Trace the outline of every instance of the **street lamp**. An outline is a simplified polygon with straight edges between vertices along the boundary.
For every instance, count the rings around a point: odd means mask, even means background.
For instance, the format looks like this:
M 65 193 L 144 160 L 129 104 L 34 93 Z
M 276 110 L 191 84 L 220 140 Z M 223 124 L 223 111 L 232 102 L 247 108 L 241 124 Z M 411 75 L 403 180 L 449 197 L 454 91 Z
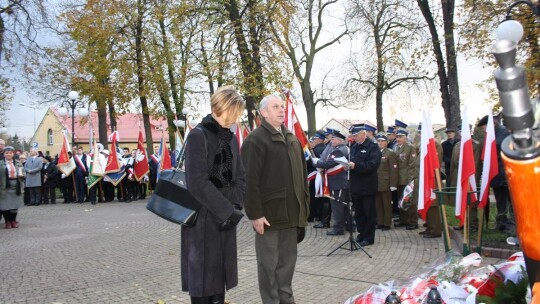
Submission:
M 36 131 L 36 110 L 39 109 L 40 106 L 35 104 L 28 104 L 21 102 L 18 104 L 21 106 L 30 108 L 34 110 L 33 113 L 33 124 L 34 134 Z
M 79 116 L 84 117 L 88 116 L 89 112 L 84 106 L 84 102 L 81 100 L 79 100 L 79 96 L 78 92 L 74 91 L 70 91 L 68 95 L 69 100 L 66 100 L 61 103 L 61 107 L 58 109 L 58 113 L 60 116 L 64 116 L 68 115 L 68 110 L 66 106 L 68 106 L 72 109 L 70 114 L 72 125 L 71 135 L 72 139 L 71 142 L 73 148 L 74 142 L 75 132 L 74 128 L 75 114 L 75 109 L 79 106 L 78 112 Z
M 184 108 L 182 111 L 182 115 L 180 119 L 176 120 L 173 121 L 174 125 L 179 128 L 184 128 L 184 130 L 187 126 L 187 122 L 189 121 L 189 126 L 192 128 L 196 126 L 199 122 L 188 109 Z

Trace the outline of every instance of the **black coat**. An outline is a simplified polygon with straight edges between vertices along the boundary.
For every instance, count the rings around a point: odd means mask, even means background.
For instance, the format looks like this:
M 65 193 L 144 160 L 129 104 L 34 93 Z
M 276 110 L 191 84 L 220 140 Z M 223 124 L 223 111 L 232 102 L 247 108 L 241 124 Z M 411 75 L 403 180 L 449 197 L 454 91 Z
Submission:
M 378 180 L 377 171 L 381 161 L 381 152 L 377 144 L 373 143 L 367 138 L 362 144 L 356 143 L 351 147 L 350 161 L 355 163 L 355 167 L 350 173 L 350 188 L 352 196 L 363 196 L 376 195 L 378 190 Z
M 44 166 L 42 170 L 43 182 L 43 186 L 48 188 L 52 188 L 56 187 L 58 180 L 59 176 L 57 167 L 54 163 L 50 162 L 46 169 L 44 164 Z
M 208 115 L 199 126 L 191 131 L 186 142 L 185 155 L 186 182 L 188 190 L 202 204 L 195 226 L 190 228 L 182 227 L 181 234 L 181 263 L 182 291 L 189 291 L 190 296 L 197 297 L 204 297 L 224 293 L 224 288 L 229 289 L 235 287 L 238 282 L 236 229 L 225 231 L 219 231 L 219 224 L 225 221 L 232 215 L 235 204 L 242 209 L 245 189 L 245 177 L 244 168 L 239 154 L 238 145 L 234 135 L 229 143 L 232 151 L 232 179 L 235 185 L 227 191 L 218 188 L 210 181 L 208 171 L 212 166 L 217 150 L 218 136 L 216 127 L 207 123 Z

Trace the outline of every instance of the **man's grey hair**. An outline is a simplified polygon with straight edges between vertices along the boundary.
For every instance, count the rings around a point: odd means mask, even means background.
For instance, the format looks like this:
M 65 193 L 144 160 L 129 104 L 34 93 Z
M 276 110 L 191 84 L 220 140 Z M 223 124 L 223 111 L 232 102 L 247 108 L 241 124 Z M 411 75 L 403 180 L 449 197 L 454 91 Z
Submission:
M 272 94 L 264 97 L 261 101 L 259 105 L 259 110 L 261 110 L 267 108 L 268 103 L 270 100 L 275 98 L 281 100 L 282 102 L 282 99 L 280 95 L 276 94 Z

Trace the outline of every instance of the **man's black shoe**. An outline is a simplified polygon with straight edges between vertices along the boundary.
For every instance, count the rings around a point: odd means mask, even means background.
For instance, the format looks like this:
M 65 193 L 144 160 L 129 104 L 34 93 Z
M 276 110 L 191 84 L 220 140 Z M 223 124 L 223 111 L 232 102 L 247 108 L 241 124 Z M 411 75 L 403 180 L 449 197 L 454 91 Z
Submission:
M 374 244 L 374 242 L 362 241 L 358 243 L 360 244 L 359 245 L 363 247 L 369 246 Z
M 427 230 L 423 231 L 418 232 L 420 233 L 418 234 L 423 235 L 427 234 Z
M 363 241 L 362 237 L 359 235 L 357 235 L 355 239 L 355 241 L 359 243 Z
M 441 237 L 441 234 L 425 234 L 424 233 L 423 238 L 436 238 Z
M 329 236 L 338 235 L 344 235 L 344 231 L 342 230 L 332 229 L 328 231 L 327 231 L 326 235 L 331 235 Z
M 399 222 L 394 222 L 394 227 L 403 227 L 407 226 L 407 225 L 398 221 Z
M 325 223 L 321 222 L 313 226 L 313 228 L 329 228 L 329 223 Z
M 382 226 L 382 231 L 387 231 L 391 229 L 391 227 L 389 226 Z
M 406 230 L 413 230 L 418 229 L 418 225 L 407 225 L 406 228 Z
M 463 224 L 462 226 L 454 226 L 453 229 L 457 231 L 463 230 L 464 228 Z

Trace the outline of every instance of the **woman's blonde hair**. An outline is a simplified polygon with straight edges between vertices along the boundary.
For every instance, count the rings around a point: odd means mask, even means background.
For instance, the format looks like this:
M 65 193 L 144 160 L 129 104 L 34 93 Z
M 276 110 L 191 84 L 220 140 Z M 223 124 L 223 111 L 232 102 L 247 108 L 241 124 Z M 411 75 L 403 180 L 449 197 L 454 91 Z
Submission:
M 245 106 L 245 101 L 240 95 L 236 89 L 232 85 L 222 86 L 223 87 L 218 88 L 211 98 L 211 110 L 215 115 L 219 117 L 226 113 L 229 119 L 234 119 L 235 123 L 241 115 L 244 110 Z

